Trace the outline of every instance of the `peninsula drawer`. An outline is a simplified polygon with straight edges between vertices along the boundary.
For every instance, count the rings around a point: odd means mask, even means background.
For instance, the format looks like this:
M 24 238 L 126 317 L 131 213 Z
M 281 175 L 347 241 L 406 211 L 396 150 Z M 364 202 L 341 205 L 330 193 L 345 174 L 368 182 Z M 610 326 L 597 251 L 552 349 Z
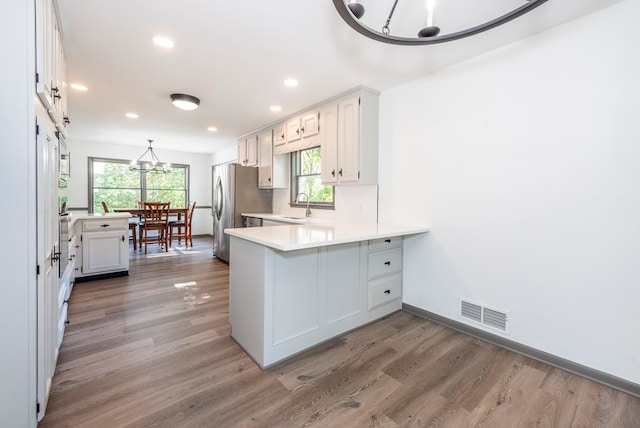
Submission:
M 396 236 L 398 237 L 383 238 L 369 241 L 369 250 L 377 250 L 394 247 L 401 245 L 403 237 L 401 236 Z
M 387 250 L 374 252 L 370 252 L 368 256 L 368 277 L 369 279 L 388 274 L 401 271 L 402 267 L 402 247 L 397 247 Z
M 83 232 L 96 232 L 101 231 L 120 230 L 124 230 L 128 229 L 128 218 L 119 218 L 117 219 L 105 219 L 89 221 L 83 221 Z
M 368 309 L 370 310 L 397 299 L 401 297 L 401 291 L 402 277 L 400 273 L 399 273 L 380 278 L 369 282 L 368 305 Z

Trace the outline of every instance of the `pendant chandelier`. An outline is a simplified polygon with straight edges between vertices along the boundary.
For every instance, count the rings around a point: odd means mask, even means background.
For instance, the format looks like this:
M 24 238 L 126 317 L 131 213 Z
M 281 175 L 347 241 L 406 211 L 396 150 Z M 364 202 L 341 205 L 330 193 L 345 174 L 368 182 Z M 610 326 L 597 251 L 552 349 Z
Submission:
M 415 46 L 416 45 L 426 45 L 447 42 L 471 36 L 488 30 L 504 24 L 529 12 L 546 2 L 548 0 L 514 0 L 513 2 L 517 7 L 499 11 L 487 21 L 461 29 L 450 31 L 443 27 L 444 34 L 440 34 L 442 29 L 433 23 L 438 23 L 438 16 L 436 12 L 436 2 L 443 2 L 447 0 L 402 0 L 406 3 L 415 3 L 425 6 L 422 22 L 424 26 L 415 28 L 413 33 L 417 36 L 411 37 L 394 35 L 391 30 L 391 25 L 399 0 L 387 0 L 390 7 L 390 11 L 386 20 L 375 24 L 365 18 L 366 24 L 361 18 L 365 17 L 367 7 L 379 7 L 380 0 L 373 1 L 367 6 L 367 0 L 332 0 L 339 14 L 346 23 L 360 34 L 377 41 L 390 44 Z M 457 9 L 457 13 L 465 14 L 472 12 Z M 473 7 L 477 4 L 477 0 L 470 0 Z
M 130 166 L 130 170 L 134 171 L 138 171 L 144 173 L 160 173 L 165 174 L 170 172 L 171 163 L 162 164 L 152 148 L 152 144 L 153 140 L 150 139 L 148 140 L 149 146 L 146 150 L 138 159 L 131 162 Z M 142 159 L 149 153 L 148 160 Z

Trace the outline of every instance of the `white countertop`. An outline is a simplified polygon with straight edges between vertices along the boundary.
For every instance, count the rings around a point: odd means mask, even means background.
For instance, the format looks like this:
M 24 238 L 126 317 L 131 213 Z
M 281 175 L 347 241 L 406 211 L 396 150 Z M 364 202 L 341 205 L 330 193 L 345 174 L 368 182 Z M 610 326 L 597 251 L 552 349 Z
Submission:
M 70 213 L 73 219 L 78 220 L 90 220 L 94 219 L 115 218 L 130 218 L 131 214 L 127 212 L 121 212 L 115 213 Z
M 71 212 L 68 214 L 70 227 L 73 227 L 77 221 L 85 220 L 96 220 L 112 218 L 129 218 L 131 217 L 130 213 L 126 212 L 114 213 L 98 213 L 76 212 Z
M 292 216 L 282 214 L 264 213 L 240 213 L 244 217 L 249 217 L 258 218 L 276 221 L 286 223 L 299 224 L 312 223 L 316 223 L 321 220 L 310 217 L 309 218 Z
M 404 226 L 373 223 L 363 223 L 340 221 L 320 220 L 308 221 L 303 224 L 295 224 L 278 226 L 226 229 L 223 231 L 232 236 L 243 239 L 282 251 L 289 251 L 326 246 L 384 238 L 429 232 L 429 228 L 423 227 Z

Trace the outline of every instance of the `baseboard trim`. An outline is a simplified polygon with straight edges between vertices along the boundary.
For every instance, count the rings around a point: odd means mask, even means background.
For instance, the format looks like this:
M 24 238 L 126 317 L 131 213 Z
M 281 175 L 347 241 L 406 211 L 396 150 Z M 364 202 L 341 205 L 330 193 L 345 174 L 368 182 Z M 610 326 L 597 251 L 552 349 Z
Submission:
M 403 303 L 403 310 L 418 316 L 432 321 L 444 326 L 503 348 L 523 355 L 594 381 L 640 398 L 640 385 L 612 375 L 574 362 L 540 350 L 521 344 L 491 333 L 442 316 L 407 304 Z
M 74 284 L 82 283 L 87 282 L 98 280 L 107 279 L 125 276 L 129 276 L 129 272 L 127 269 L 126 271 L 122 271 L 100 274 L 78 277 L 75 279 Z

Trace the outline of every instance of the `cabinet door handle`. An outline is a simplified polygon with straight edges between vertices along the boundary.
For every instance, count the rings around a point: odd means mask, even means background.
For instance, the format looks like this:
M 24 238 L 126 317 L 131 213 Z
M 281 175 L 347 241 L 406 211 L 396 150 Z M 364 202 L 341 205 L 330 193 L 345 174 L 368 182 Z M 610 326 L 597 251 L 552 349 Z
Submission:
M 332 177 L 335 177 L 335 169 L 333 169 L 331 173 Z
M 284 140 L 285 136 L 284 134 L 285 133 L 281 134 L 281 139 Z
M 342 169 L 341 167 L 338 173 L 341 177 L 343 174 Z
M 125 238 L 123 234 L 122 236 L 121 239 L 122 237 L 122 242 L 126 241 L 125 240 Z
M 271 182 L 271 177 L 269 177 L 268 180 L 268 182 Z
M 100 227 L 105 228 L 109 227 L 109 224 L 104 224 L 100 225 Z
M 390 290 L 386 290 L 385 289 L 384 294 L 390 294 Z
M 384 264 L 387 266 L 390 266 L 391 264 L 391 262 L 390 261 L 386 261 Z
M 391 240 L 389 239 L 385 239 L 385 241 L 383 242 L 387 243 L 391 243 Z

